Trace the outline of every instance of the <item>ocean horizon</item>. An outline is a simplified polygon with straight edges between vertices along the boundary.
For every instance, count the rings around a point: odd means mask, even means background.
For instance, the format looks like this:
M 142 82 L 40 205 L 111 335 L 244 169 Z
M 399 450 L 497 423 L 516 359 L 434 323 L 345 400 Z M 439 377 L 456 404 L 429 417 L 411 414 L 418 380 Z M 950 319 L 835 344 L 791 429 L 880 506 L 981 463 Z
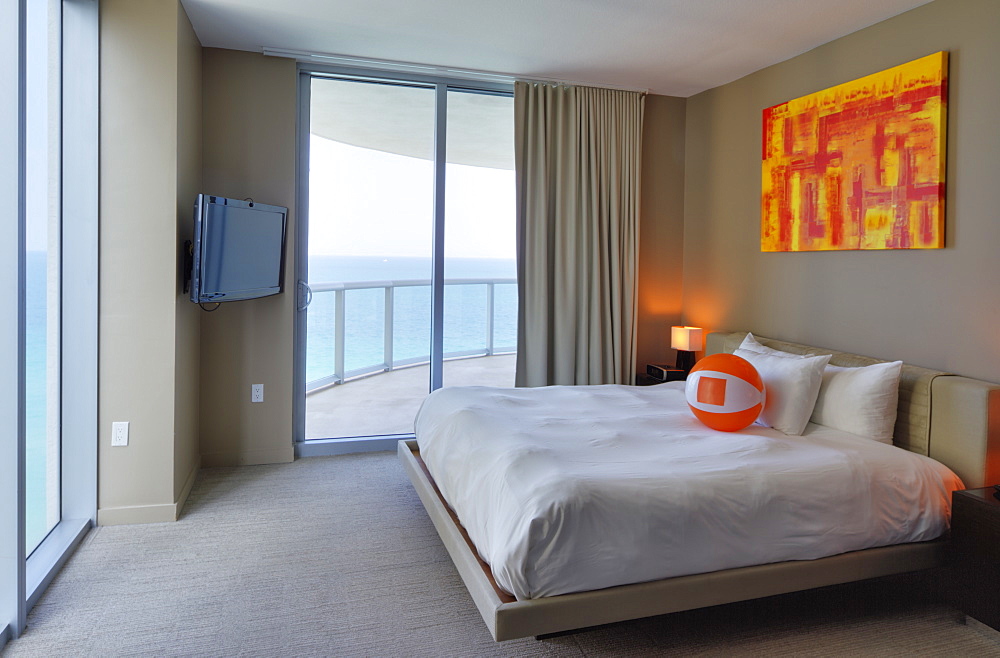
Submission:
M 374 281 L 430 280 L 432 259 L 415 257 L 310 255 L 308 265 L 308 282 L 314 286 L 321 283 Z M 384 288 L 360 290 L 347 290 L 345 294 L 345 370 L 350 371 L 376 367 L 383 363 L 385 303 Z M 486 285 L 446 285 L 444 316 L 444 350 L 445 354 L 485 349 L 488 343 L 487 300 Z M 430 286 L 397 287 L 394 291 L 392 344 L 394 361 L 425 358 L 429 355 L 431 309 Z M 334 374 L 335 311 L 334 292 L 314 293 L 308 312 L 307 349 L 307 382 Z M 493 344 L 496 349 L 512 350 L 516 347 L 517 284 L 497 284 L 494 289 Z M 445 262 L 445 279 L 487 278 L 492 279 L 512 279 L 516 277 L 515 259 L 448 258 Z

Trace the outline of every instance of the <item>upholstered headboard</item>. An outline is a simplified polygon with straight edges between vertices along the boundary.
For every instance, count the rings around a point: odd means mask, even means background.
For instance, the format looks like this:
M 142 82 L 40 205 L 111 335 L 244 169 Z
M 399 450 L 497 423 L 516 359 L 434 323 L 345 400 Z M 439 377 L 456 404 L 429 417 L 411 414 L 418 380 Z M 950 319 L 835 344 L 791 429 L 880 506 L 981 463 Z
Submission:
M 934 458 L 948 466 L 971 488 L 1000 483 L 1000 385 L 953 375 L 904 363 L 901 374 L 894 442 L 896 446 Z M 753 334 L 757 340 L 768 347 L 798 354 L 831 354 L 831 365 L 855 367 L 885 362 L 879 359 L 767 338 Z M 712 332 L 707 337 L 706 354 L 734 352 L 748 332 Z

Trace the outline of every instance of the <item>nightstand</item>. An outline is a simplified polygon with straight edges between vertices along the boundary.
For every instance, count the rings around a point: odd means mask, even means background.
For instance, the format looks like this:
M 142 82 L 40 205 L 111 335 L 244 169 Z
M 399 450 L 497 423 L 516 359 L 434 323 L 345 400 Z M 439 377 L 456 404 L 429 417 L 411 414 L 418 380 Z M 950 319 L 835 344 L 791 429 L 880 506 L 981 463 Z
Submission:
M 1000 501 L 994 495 L 994 487 L 953 492 L 950 559 L 953 576 L 953 591 L 956 604 L 964 613 L 978 621 L 1000 631 Z

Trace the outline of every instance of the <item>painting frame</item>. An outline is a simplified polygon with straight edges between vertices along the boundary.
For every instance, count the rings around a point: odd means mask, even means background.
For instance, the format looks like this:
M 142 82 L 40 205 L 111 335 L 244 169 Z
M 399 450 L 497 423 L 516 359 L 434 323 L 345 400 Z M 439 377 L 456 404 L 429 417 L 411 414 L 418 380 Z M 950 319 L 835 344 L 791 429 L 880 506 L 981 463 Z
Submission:
M 853 250 L 933 249 L 945 247 L 945 191 L 948 72 L 948 51 L 941 51 L 904 64 L 764 109 L 762 120 L 761 252 Z

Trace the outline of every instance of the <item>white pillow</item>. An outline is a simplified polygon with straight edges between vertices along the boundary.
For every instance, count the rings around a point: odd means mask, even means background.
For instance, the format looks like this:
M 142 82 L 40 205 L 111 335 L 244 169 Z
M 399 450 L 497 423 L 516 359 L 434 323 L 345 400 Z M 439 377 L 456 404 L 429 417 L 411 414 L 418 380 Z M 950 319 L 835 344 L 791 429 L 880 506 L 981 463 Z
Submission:
M 902 362 L 897 361 L 861 367 L 841 367 L 828 365 L 825 370 L 816 404 L 812 416 L 812 422 L 858 435 L 872 438 L 880 442 L 892 444 L 894 425 L 896 417 L 898 400 L 898 387 Z
M 748 333 L 741 344 L 738 349 L 747 350 L 763 354 L 772 354 L 777 356 L 798 357 L 809 356 L 791 353 L 771 348 L 760 343 L 756 340 L 752 333 Z
M 801 435 L 811 417 L 820 387 L 824 368 L 830 359 L 830 355 L 806 356 L 793 355 L 785 356 L 765 354 L 738 348 L 734 353 L 750 362 L 760 374 L 765 386 L 765 406 L 756 422 L 791 435 Z

